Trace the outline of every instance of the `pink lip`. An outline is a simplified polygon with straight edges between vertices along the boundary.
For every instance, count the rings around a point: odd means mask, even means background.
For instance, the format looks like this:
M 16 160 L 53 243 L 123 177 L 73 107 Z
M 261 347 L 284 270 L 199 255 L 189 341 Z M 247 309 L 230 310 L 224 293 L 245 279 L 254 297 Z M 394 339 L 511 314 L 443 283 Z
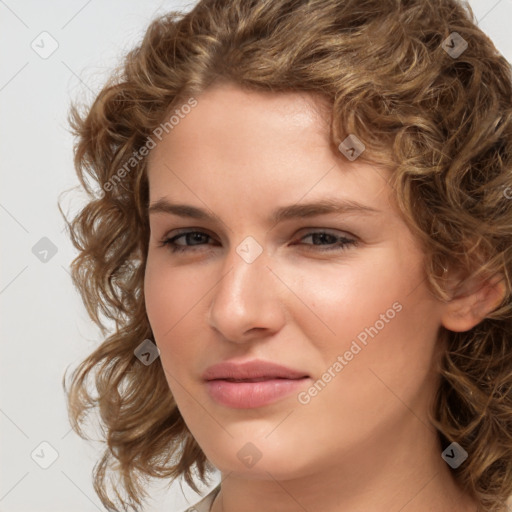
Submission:
M 298 390 L 309 377 L 305 372 L 292 369 L 272 363 L 258 360 L 254 360 L 244 363 L 224 362 L 208 368 L 202 376 L 206 383 L 207 391 L 213 399 L 222 405 L 233 408 L 256 408 L 272 403 Z

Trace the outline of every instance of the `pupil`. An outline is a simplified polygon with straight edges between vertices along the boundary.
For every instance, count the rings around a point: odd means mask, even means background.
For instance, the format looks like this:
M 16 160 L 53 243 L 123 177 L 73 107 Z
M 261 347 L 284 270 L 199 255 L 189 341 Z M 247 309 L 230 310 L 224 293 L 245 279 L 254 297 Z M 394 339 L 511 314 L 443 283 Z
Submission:
M 331 243 L 333 235 L 328 234 L 324 233 L 316 233 L 314 234 L 313 235 L 313 243 L 316 245 L 318 245 L 322 243 L 322 241 L 329 243 L 329 237 L 331 237 Z M 327 237 L 327 241 L 326 239 Z
M 201 233 L 193 233 L 189 235 L 192 237 L 192 242 L 199 242 L 199 244 L 202 240 L 202 237 L 205 236 Z

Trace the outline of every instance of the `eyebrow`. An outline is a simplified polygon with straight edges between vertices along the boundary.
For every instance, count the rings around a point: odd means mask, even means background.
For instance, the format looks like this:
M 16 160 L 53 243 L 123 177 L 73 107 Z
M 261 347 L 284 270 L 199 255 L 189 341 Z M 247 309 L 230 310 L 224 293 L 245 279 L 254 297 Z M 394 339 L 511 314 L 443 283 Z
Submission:
M 273 225 L 288 220 L 299 218 L 307 218 L 327 214 L 344 214 L 355 213 L 365 215 L 381 213 L 381 211 L 366 205 L 364 205 L 352 200 L 323 199 L 319 201 L 310 203 L 295 204 L 278 208 L 273 211 L 269 217 L 268 222 Z M 176 204 L 170 203 L 166 198 L 162 198 L 148 206 L 148 213 L 164 213 L 173 215 L 201 220 L 215 220 L 221 223 L 221 219 L 218 216 L 203 209 L 184 204 Z

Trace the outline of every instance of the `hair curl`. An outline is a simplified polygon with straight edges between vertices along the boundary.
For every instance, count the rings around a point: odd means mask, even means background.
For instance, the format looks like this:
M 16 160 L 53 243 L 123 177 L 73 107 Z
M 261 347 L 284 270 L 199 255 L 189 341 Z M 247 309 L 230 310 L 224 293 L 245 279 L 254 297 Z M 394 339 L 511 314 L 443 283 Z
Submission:
M 148 191 L 146 160 L 139 151 L 172 110 L 218 81 L 226 80 L 251 90 L 302 91 L 321 95 L 330 104 L 333 148 L 349 134 L 355 134 L 367 147 L 359 159 L 393 168 L 393 184 L 400 210 L 425 249 L 428 284 L 440 299 L 447 300 L 441 267 L 459 268 L 468 278 L 502 276 L 507 293 L 499 307 L 468 332 L 439 331 L 447 344 L 439 370 L 441 380 L 431 417 L 443 444 L 456 440 L 471 456 L 453 473 L 463 489 L 476 498 L 483 511 L 504 511 L 506 498 L 512 494 L 512 306 L 511 302 L 512 230 L 512 67 L 477 26 L 470 6 L 454 0 L 202 0 L 188 13 L 171 12 L 152 21 L 141 43 L 127 54 L 91 105 L 83 112 L 73 103 L 68 118 L 77 141 L 74 148 L 76 173 L 90 200 L 68 224 L 71 240 L 80 253 L 71 264 L 73 282 L 79 291 L 90 316 L 106 335 L 105 318 L 115 321 L 115 330 L 74 370 L 68 394 L 69 418 L 75 431 L 86 438 L 82 426 L 91 408 L 99 410 L 107 448 L 94 470 L 94 487 L 104 505 L 118 511 L 106 487 L 110 470 L 123 478 L 113 491 L 124 510 L 137 510 L 145 497 L 143 478 L 184 478 L 195 489 L 194 476 L 205 482 L 212 468 L 183 421 L 169 389 L 160 363 L 144 366 L 134 355 L 134 349 L 153 334 L 145 310 L 143 283 L 149 233 L 147 213 Z M 455 31 L 469 43 L 467 48 L 457 59 L 449 56 L 442 43 Z M 86 387 L 94 375 L 95 396 Z M 101 187 L 99 195 L 90 185 L 88 177 Z M 129 168 L 121 166 L 135 156 Z

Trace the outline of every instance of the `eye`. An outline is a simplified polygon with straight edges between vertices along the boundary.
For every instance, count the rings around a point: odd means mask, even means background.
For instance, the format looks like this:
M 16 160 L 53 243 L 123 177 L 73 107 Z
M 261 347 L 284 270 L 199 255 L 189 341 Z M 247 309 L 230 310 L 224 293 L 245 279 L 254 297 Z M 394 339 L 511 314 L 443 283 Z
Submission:
M 172 237 L 167 238 L 162 241 L 162 246 L 167 245 L 172 252 L 181 252 L 194 251 L 196 250 L 190 247 L 204 245 L 205 240 L 209 239 L 214 240 L 208 234 L 201 231 L 186 231 Z M 180 239 L 186 243 L 177 243 Z
M 336 235 L 325 231 L 320 230 L 308 233 L 291 244 L 307 246 L 308 250 L 315 249 L 321 252 L 339 250 L 343 250 L 352 245 L 357 245 L 357 241 L 348 237 Z M 165 238 L 162 242 L 161 246 L 168 246 L 172 253 L 195 251 L 201 250 L 193 248 L 205 245 L 213 245 L 207 244 L 208 240 L 214 240 L 211 236 L 202 231 L 185 231 L 174 236 Z M 297 241 L 305 240 L 310 238 L 313 243 L 298 243 Z
M 357 241 L 348 237 L 336 235 L 322 230 L 307 233 L 306 235 L 298 239 L 299 241 L 310 238 L 313 243 L 311 244 L 299 244 L 308 246 L 308 251 L 314 247 L 317 247 L 320 252 L 336 250 L 344 250 L 348 246 L 357 245 Z

